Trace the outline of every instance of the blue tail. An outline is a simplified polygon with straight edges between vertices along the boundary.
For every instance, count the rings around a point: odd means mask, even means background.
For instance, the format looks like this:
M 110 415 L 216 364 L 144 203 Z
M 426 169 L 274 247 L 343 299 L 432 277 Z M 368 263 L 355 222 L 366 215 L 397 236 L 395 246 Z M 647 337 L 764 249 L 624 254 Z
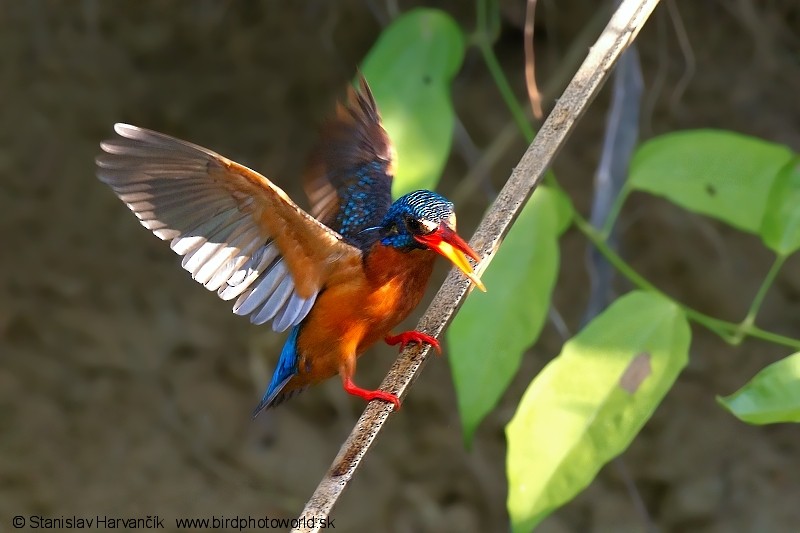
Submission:
M 282 390 L 292 377 L 298 373 L 297 360 L 298 362 L 297 342 L 300 325 L 293 326 L 281 352 L 280 357 L 270 383 L 261 401 L 255 409 L 253 413 L 254 418 L 263 410 L 278 404 L 289 397 L 280 396 Z

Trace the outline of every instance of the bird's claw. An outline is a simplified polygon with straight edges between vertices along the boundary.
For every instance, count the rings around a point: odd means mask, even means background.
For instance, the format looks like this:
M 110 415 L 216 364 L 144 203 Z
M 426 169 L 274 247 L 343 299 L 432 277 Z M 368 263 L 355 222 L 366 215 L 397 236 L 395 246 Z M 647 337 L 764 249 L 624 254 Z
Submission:
M 393 404 L 395 411 L 400 411 L 401 403 L 398 397 L 394 394 L 379 390 L 369 390 L 356 386 L 350 378 L 345 379 L 343 384 L 345 391 L 352 395 L 362 398 L 368 402 L 377 399 Z
M 439 343 L 437 339 L 431 336 L 421 332 L 413 330 L 414 331 L 406 331 L 394 336 L 390 335 L 386 335 L 385 342 L 390 345 L 395 345 L 400 344 L 400 352 L 410 343 L 418 343 L 416 344 L 428 343 L 436 350 L 437 354 L 441 355 L 442 351 Z

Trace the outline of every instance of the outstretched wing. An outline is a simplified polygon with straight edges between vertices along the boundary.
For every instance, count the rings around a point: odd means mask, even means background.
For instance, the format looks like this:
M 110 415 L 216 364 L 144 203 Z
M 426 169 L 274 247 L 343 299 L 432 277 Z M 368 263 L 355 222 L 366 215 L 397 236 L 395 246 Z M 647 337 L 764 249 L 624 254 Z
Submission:
M 311 214 L 328 226 L 338 232 L 347 240 L 357 245 L 363 244 L 362 231 L 380 224 L 391 203 L 391 194 L 393 155 L 392 145 L 382 125 L 375 101 L 366 81 L 362 75 L 358 91 L 349 86 L 346 104 L 338 104 L 335 116 L 324 125 L 317 145 L 311 155 L 305 175 L 305 190 L 312 204 Z
M 341 237 L 303 211 L 281 190 L 260 174 L 199 146 L 156 132 L 124 124 L 116 124 L 114 128 L 119 137 L 100 143 L 104 152 L 96 159 L 98 179 L 109 185 L 146 227 L 162 240 L 170 240 L 172 250 L 183 256 L 182 265 L 199 282 L 225 300 L 237 299 L 232 310 L 238 315 L 250 315 L 250 321 L 259 325 L 273 319 L 273 329 L 281 331 L 299 323 L 308 314 L 335 261 L 349 258 L 360 259 L 360 251 L 342 241 Z

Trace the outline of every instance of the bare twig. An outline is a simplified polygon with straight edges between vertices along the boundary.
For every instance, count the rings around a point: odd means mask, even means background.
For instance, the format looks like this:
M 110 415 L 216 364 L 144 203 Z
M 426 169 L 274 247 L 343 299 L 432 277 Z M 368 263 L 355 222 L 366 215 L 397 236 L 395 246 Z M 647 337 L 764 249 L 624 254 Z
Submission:
M 586 59 L 541 128 L 535 140 L 528 148 L 476 232 L 471 244 L 482 258 L 476 269 L 479 273 L 485 270 L 516 217 L 543 177 L 545 171 L 574 127 L 605 81 L 618 57 L 631 43 L 659 0 L 624 0 L 591 50 Z M 319 532 L 319 519 L 327 516 L 353 476 L 359 464 L 392 411 L 392 405 L 374 401 L 369 403 L 303 511 L 301 523 L 305 527 L 295 528 L 296 532 Z M 449 323 L 471 286 L 461 275 L 451 272 L 416 328 L 438 337 Z M 430 347 L 408 347 L 395 362 L 380 388 L 404 397 L 426 359 Z
M 670 104 L 672 109 L 676 109 L 685 91 L 696 73 L 696 60 L 691 43 L 686 30 L 679 10 L 674 0 L 667 0 L 667 12 L 672 20 L 676 36 L 682 53 L 684 57 L 684 71 L 676 86 L 670 99 Z
M 533 114 L 540 121 L 543 117 L 543 112 L 541 102 L 541 95 L 536 82 L 535 73 L 534 32 L 535 8 L 536 10 L 537 0 L 528 0 L 527 2 L 524 32 L 525 72 L 527 90 Z

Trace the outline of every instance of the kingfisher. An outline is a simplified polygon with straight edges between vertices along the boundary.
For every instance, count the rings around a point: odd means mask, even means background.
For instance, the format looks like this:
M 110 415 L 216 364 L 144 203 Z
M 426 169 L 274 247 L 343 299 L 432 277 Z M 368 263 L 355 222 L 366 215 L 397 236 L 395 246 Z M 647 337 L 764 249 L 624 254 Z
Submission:
M 181 265 L 194 279 L 226 301 L 234 300 L 233 313 L 248 317 L 254 325 L 271 322 L 274 331 L 290 330 L 271 380 L 253 416 L 288 399 L 310 386 L 339 374 L 345 391 L 368 401 L 383 400 L 400 409 L 399 397 L 386 391 L 362 389 L 353 382 L 357 359 L 366 349 L 383 338 L 390 345 L 427 342 L 440 352 L 437 339 L 416 330 L 392 335 L 391 331 L 418 305 L 426 289 L 437 255 L 445 256 L 481 290 L 486 290 L 466 258 L 480 259 L 473 249 L 458 235 L 453 204 L 435 192 L 419 189 L 391 202 L 394 152 L 367 81 L 361 75 L 357 89 L 349 85 L 345 102 L 337 104 L 335 115 L 325 123 L 305 170 L 303 186 L 311 205 L 310 214 L 297 206 L 286 193 L 261 174 L 205 148 L 158 132 L 122 123 L 114 124 L 115 137 L 101 143 L 102 154 L 96 158 L 97 174 L 153 234 L 170 243 L 171 249 L 182 257 Z

